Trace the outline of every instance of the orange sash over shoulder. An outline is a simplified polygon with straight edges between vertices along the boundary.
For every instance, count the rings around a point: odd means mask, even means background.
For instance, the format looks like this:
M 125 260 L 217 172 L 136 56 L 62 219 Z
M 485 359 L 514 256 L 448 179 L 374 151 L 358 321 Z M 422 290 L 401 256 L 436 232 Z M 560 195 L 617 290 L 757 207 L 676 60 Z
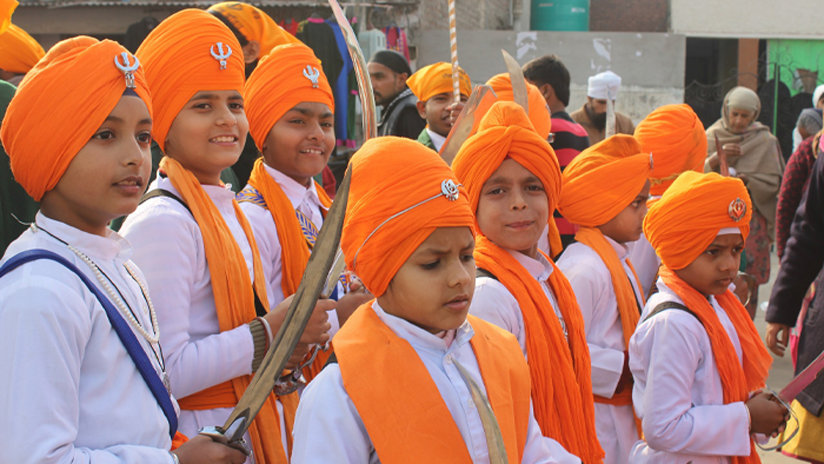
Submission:
M 191 210 L 203 237 L 206 257 L 209 267 L 212 287 L 220 331 L 227 331 L 253 320 L 256 316 L 254 298 L 255 292 L 262 303 L 268 304 L 264 278 L 258 250 L 249 223 L 235 200 L 234 210 L 252 249 L 254 276 L 254 282 L 250 279 L 244 258 L 240 249 L 217 208 L 200 185 L 195 176 L 174 159 L 163 157 L 160 165 Z M 288 451 L 283 449 L 276 400 L 280 400 L 283 406 L 287 427 L 291 429 L 298 400 L 297 393 L 278 398 L 273 394 L 268 398 L 249 429 L 254 454 L 257 464 L 288 463 Z M 179 404 L 182 409 L 201 410 L 223 407 L 234 407 L 247 388 L 252 377 L 248 374 L 214 386 L 180 399 Z M 286 435 L 291 447 L 291 430 L 287 430 Z
M 336 335 L 333 342 L 345 389 L 355 405 L 382 464 L 425 462 L 472 463 L 470 455 L 460 432 L 427 369 L 410 344 L 398 336 L 379 319 L 369 302 L 356 310 Z M 530 409 L 530 383 L 529 372 L 517 342 L 511 334 L 470 315 L 468 319 L 475 332 L 470 342 L 476 356 L 492 409 L 500 426 L 509 462 L 520 463 L 526 442 Z
M 565 338 L 559 321 L 539 282 L 508 252 L 490 241 L 486 236 L 477 235 L 474 255 L 477 266 L 490 272 L 504 285 L 517 300 L 523 317 L 526 334 L 527 359 L 532 380 L 532 393 L 534 413 L 544 435 L 558 441 L 566 450 L 582 459 L 585 463 L 601 463 L 604 455 L 596 435 L 591 377 L 591 365 L 582 316 L 570 284 L 560 270 L 552 263 L 553 269 L 548 282 L 556 298 L 568 332 L 568 342 Z
M 281 285 L 284 297 L 296 293 L 311 253 L 291 202 L 275 180 L 267 172 L 261 157 L 255 163 L 251 174 L 248 183 L 262 195 L 267 208 L 275 222 L 278 239 L 281 245 Z M 315 361 L 303 372 L 308 382 L 317 375 L 326 363 L 332 351 L 319 351 Z M 323 188 L 316 184 L 316 188 L 321 204 L 328 209 L 331 204 L 331 200 Z

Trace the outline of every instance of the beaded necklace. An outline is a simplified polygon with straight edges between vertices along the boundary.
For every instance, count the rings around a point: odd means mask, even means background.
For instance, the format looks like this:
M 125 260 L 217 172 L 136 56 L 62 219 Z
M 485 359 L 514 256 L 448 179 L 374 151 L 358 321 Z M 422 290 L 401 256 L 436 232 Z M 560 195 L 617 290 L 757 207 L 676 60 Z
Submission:
M 124 268 L 140 289 L 149 310 L 151 333 L 142 325 L 120 290 L 111 279 L 90 257 L 72 245 L 39 226 L 32 224 L 33 230 L 41 230 L 64 245 L 84 262 L 92 271 L 96 279 L 106 292 L 119 311 L 133 328 L 148 342 L 154 356 L 157 361 L 162 373 L 161 378 L 166 388 L 170 390 L 169 380 L 166 370 L 165 362 L 159 340 L 160 334 L 155 310 L 145 285 L 138 277 L 127 261 L 123 263 Z

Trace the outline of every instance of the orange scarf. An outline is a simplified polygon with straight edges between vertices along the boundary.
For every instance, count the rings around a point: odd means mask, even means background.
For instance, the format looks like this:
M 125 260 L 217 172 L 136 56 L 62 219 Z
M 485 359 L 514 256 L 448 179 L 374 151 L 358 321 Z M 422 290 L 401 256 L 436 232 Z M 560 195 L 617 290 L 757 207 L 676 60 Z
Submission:
M 274 220 L 279 241 L 281 245 L 281 285 L 284 297 L 296 293 L 311 253 L 295 213 L 295 209 L 289 199 L 277 183 L 266 171 L 262 158 L 255 161 L 248 183 L 262 195 L 267 208 Z M 315 360 L 304 372 L 305 377 L 309 381 L 317 375 L 326 363 L 331 351 L 319 352 Z M 321 204 L 327 208 L 331 205 L 331 200 L 321 186 L 315 185 Z
M 436 385 L 423 362 L 408 341 L 396 335 L 377 315 L 369 302 L 356 310 L 334 340 L 344 387 L 355 405 L 380 460 L 384 464 L 420 462 L 472 463 L 462 436 Z M 518 463 L 522 461 L 529 421 L 529 374 L 518 345 L 509 332 L 469 315 L 467 319 L 476 333 L 469 341 L 475 354 L 491 407 L 499 424 L 509 462 Z M 376 365 L 382 367 L 368 376 L 363 375 L 364 369 Z
M 252 249 L 254 276 L 254 282 L 251 282 L 242 252 L 218 210 L 193 174 L 172 158 L 163 157 L 160 166 L 191 210 L 202 234 L 220 330 L 226 331 L 247 323 L 256 317 L 254 299 L 255 291 L 263 304 L 268 304 L 262 267 L 256 243 L 247 219 L 240 209 L 237 202 L 233 201 L 236 216 Z M 271 394 L 249 428 L 255 460 L 261 464 L 288 462 L 287 453 L 282 447 L 280 425 L 275 396 Z M 179 400 L 182 409 L 210 409 L 218 407 L 234 407 L 248 386 L 252 377 L 248 374 L 214 386 Z M 297 406 L 297 394 L 280 397 L 287 421 Z
M 704 296 L 680 278 L 669 267 L 662 265 L 659 274 L 663 281 L 700 320 L 709 337 L 723 390 L 723 400 L 725 404 L 747 400 L 750 392 L 763 388 L 772 360 L 746 310 L 735 295 L 729 290 L 715 298 L 733 323 L 741 345 L 743 360 L 739 360 L 731 340 L 710 303 Z M 746 457 L 737 456 L 732 458 L 732 464 L 761 463 L 751 441 L 751 454 Z
M 587 464 L 603 462 L 604 453 L 595 434 L 594 411 L 591 377 L 591 365 L 582 316 L 570 284 L 560 270 L 550 261 L 554 269 L 548 282 L 558 301 L 560 311 L 567 328 L 569 341 L 565 340 L 560 323 L 541 285 L 510 253 L 491 242 L 487 237 L 479 234 L 476 238 L 475 258 L 477 267 L 490 271 L 515 297 L 522 313 L 526 332 L 526 348 L 533 389 L 532 394 L 534 414 L 544 435 L 555 439 L 569 452 L 579 457 Z

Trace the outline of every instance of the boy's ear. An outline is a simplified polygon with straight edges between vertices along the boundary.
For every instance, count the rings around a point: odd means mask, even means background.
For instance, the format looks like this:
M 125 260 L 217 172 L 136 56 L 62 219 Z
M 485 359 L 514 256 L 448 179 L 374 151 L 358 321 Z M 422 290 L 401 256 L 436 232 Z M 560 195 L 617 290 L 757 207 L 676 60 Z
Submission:
M 416 102 L 416 107 L 418 111 L 419 115 L 422 119 L 426 119 L 426 111 L 425 107 L 427 102 L 421 101 L 420 100 Z
M 256 60 L 260 58 L 260 46 L 259 42 L 255 41 L 249 41 L 246 45 L 242 47 L 243 52 L 244 56 L 244 62 L 247 64 L 253 63 Z

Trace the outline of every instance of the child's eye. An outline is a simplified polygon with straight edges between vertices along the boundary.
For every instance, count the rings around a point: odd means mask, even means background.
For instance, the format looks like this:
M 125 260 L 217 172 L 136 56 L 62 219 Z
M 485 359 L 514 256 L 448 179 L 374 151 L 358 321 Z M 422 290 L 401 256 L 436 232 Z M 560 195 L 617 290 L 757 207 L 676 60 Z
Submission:
M 93 139 L 104 140 L 109 140 L 113 138 L 114 137 L 114 133 L 110 130 L 102 130 L 93 135 Z
M 499 195 L 503 193 L 504 192 L 503 188 L 498 187 L 490 190 L 487 193 L 487 195 Z
M 300 124 L 300 125 L 304 124 L 304 123 L 303 119 L 299 119 L 298 118 L 290 120 L 289 119 L 289 123 L 294 124 Z
M 733 253 L 736 254 L 740 254 L 743 252 L 744 248 L 743 246 L 737 246 L 733 248 Z
M 139 144 L 150 144 L 152 140 L 151 133 L 147 131 L 148 132 L 142 132 L 138 134 L 137 134 L 136 138 Z
M 711 256 L 716 256 L 718 253 L 718 249 L 713 248 L 705 250 L 705 253 Z
M 329 122 L 320 123 L 323 128 L 331 128 L 333 127 L 333 123 Z
M 465 254 L 461 256 L 462 261 L 466 262 L 470 262 L 474 261 L 474 257 L 473 254 Z
M 437 268 L 440 263 L 440 260 L 438 260 L 431 262 L 422 264 L 421 267 L 425 270 L 433 270 Z
M 229 104 L 229 108 L 233 110 L 242 110 L 245 108 L 244 107 L 243 103 L 238 102 L 234 102 Z
M 211 108 L 211 105 L 208 103 L 203 102 L 205 103 L 198 103 L 194 105 L 193 106 L 194 109 L 202 110 L 206 110 Z
M 527 186 L 527 190 L 529 191 L 536 192 L 543 192 L 544 190 L 543 186 L 539 184 L 531 184 Z

